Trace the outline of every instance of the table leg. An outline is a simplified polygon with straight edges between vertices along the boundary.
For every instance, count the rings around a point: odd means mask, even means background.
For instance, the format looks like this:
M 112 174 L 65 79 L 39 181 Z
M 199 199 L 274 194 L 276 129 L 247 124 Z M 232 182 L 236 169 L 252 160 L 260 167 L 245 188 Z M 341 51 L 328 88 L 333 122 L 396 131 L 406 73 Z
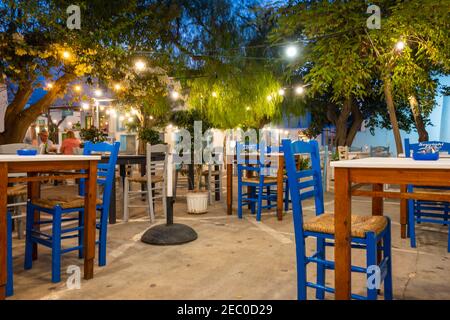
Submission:
M 228 215 L 232 215 L 232 211 L 233 193 L 233 167 L 232 163 L 227 163 L 226 167 L 227 173 L 227 213 Z
M 372 200 L 372 215 L 375 216 L 383 216 L 384 212 L 383 213 L 384 199 L 381 197 L 373 197 Z M 376 192 L 378 191 L 383 192 L 384 185 L 382 184 L 373 184 L 372 189 Z M 380 263 L 382 259 L 382 251 L 380 248 L 377 252 L 377 259 L 378 263 Z
M 284 172 L 284 157 L 279 155 L 278 160 L 277 183 L 277 217 L 279 221 L 281 221 L 283 217 L 283 198 L 284 192 L 283 188 Z
M 4 300 L 6 296 L 7 267 L 7 221 L 6 217 L 7 211 L 7 194 L 8 174 L 8 170 L 7 163 L 0 163 L 0 300 Z
M 32 200 L 40 198 L 40 182 L 38 181 L 34 181 L 32 182 L 28 182 L 28 197 Z M 32 258 L 33 260 L 37 260 L 38 256 L 38 245 L 35 243 L 33 243 L 33 249 Z M 34 221 L 40 221 L 40 212 L 35 210 L 34 215 Z M 26 174 L 30 177 L 37 176 L 37 173 L 31 172 L 30 172 Z M 40 230 L 40 225 L 36 224 L 32 227 L 36 230 Z
M 84 243 L 84 252 L 85 256 L 84 267 L 84 278 L 87 280 L 93 278 L 95 251 L 96 229 L 96 207 L 97 189 L 97 161 L 90 161 L 88 173 L 88 177 L 86 180 L 85 210 Z
M 401 233 L 401 237 L 402 239 L 406 239 L 407 235 L 406 230 L 407 230 L 408 212 L 408 200 L 406 199 L 401 199 L 400 202 L 400 215 Z M 405 185 L 401 185 L 400 188 L 400 192 L 402 193 L 406 193 L 407 191 L 407 186 Z
M 345 168 L 335 168 L 335 252 L 335 299 L 340 300 L 349 300 L 351 297 L 351 187 L 349 169 Z

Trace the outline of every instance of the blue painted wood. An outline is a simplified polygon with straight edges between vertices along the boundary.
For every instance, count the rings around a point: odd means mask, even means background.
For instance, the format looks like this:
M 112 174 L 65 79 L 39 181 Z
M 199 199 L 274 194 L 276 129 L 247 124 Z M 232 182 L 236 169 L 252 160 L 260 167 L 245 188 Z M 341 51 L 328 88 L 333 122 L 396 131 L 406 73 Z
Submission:
M 7 212 L 7 272 L 6 293 L 6 297 L 12 296 L 14 294 L 13 277 L 13 271 L 12 250 L 12 218 L 10 212 Z
M 266 155 L 272 152 L 277 152 L 276 148 L 272 146 L 266 146 L 264 142 L 257 144 L 245 144 L 237 143 L 237 150 L 238 178 L 238 209 L 237 214 L 239 219 L 242 219 L 242 209 L 244 205 L 249 205 L 253 215 L 256 210 L 256 220 L 261 222 L 262 209 L 269 209 L 277 206 L 277 195 L 271 191 L 271 187 L 276 186 L 278 182 L 266 182 L 263 177 L 268 176 L 268 171 L 270 168 L 270 164 L 266 163 Z M 257 182 L 243 182 L 243 175 L 244 171 L 252 171 L 259 178 Z M 285 195 L 285 210 L 287 210 L 289 205 L 289 197 Z M 260 157 L 245 157 L 249 153 L 258 153 Z M 243 187 L 249 187 L 250 190 L 248 194 L 243 192 Z M 263 205 L 263 201 L 267 201 L 267 205 Z M 264 149 L 264 153 L 260 151 Z
M 287 139 L 282 141 L 291 198 L 292 202 L 296 249 L 298 299 L 303 300 L 307 299 L 307 287 L 316 289 L 316 299 L 324 299 L 326 292 L 334 293 L 334 289 L 326 285 L 326 269 L 334 269 L 334 262 L 326 260 L 326 248 L 335 244 L 326 240 L 334 240 L 334 235 L 303 230 L 303 221 L 302 200 L 314 198 L 316 215 L 324 214 L 324 203 L 319 148 L 316 141 L 305 142 L 301 141 L 292 142 Z M 390 220 L 388 226 L 379 234 L 367 233 L 365 238 L 352 238 L 352 248 L 366 250 L 367 262 L 367 267 L 352 266 L 350 271 L 368 273 L 368 267 L 372 265 L 379 266 L 381 271 L 381 280 L 384 284 L 384 293 L 385 299 L 392 299 L 392 285 L 391 242 Z M 309 155 L 312 166 L 311 170 L 297 171 L 295 156 L 299 154 Z M 316 283 L 307 282 L 307 263 L 317 263 L 317 274 Z M 307 237 L 316 237 L 316 252 L 311 256 L 307 256 L 305 243 Z M 367 297 L 354 294 L 350 295 L 354 299 L 377 299 L 377 288 L 367 288 Z M 383 259 L 377 263 L 377 251 L 383 249 Z M 314 189 L 306 192 L 304 190 L 310 188 Z M 368 279 L 371 274 L 367 274 Z
M 416 200 L 409 199 L 408 202 L 408 231 L 410 239 L 410 243 L 411 247 L 416 248 L 415 225 L 423 222 L 448 225 L 450 231 L 449 215 L 450 211 L 450 202 L 440 202 Z M 450 155 L 450 143 L 439 141 L 430 141 L 415 143 L 410 143 L 410 141 L 407 137 L 405 140 L 405 156 L 409 158 L 411 154 L 416 152 L 425 146 L 429 145 L 438 146 L 440 147 L 440 152 L 448 152 Z M 431 186 L 415 186 L 409 185 L 407 188 L 407 192 L 412 192 L 416 188 L 420 189 L 421 188 L 441 190 L 449 190 L 450 186 L 435 187 Z M 450 254 L 450 233 L 449 231 L 448 240 L 448 251 Z
M 62 254 L 73 251 L 78 251 L 79 258 L 83 258 L 84 234 L 84 207 L 67 209 L 63 209 L 58 205 L 50 209 L 37 206 L 33 204 L 29 201 L 27 205 L 27 217 L 25 259 L 24 267 L 27 269 L 32 269 L 32 254 L 33 242 L 52 248 L 52 282 L 56 283 L 61 281 L 61 276 L 60 271 Z M 86 142 L 84 149 L 84 155 L 90 155 L 100 153 L 109 153 L 108 163 L 99 163 L 97 169 L 97 184 L 103 188 L 102 204 L 95 207 L 100 213 L 100 221 L 96 224 L 96 228 L 99 229 L 99 239 L 97 242 L 99 246 L 99 265 L 102 266 L 106 265 L 106 249 L 107 229 L 112 189 L 115 177 L 115 168 L 120 147 L 120 143 L 116 142 L 112 144 L 106 143 L 96 143 Z M 34 221 L 34 211 L 46 212 L 51 215 L 53 219 L 45 221 Z M 50 235 L 33 228 L 36 223 L 38 225 L 52 223 L 52 234 Z M 78 246 L 61 249 L 61 244 L 64 239 L 78 238 Z M 62 227 L 62 222 L 78 220 L 78 226 L 64 229 Z M 85 197 L 85 179 L 80 179 L 80 195 Z M 79 216 L 77 219 L 64 217 L 69 213 L 73 213 L 77 211 Z M 76 234 L 67 234 L 76 232 Z

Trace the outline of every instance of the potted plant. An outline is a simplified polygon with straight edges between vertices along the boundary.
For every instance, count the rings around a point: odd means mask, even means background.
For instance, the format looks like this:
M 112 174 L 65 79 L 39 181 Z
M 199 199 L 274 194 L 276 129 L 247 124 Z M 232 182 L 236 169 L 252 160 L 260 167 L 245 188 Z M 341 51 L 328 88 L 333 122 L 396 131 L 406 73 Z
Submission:
M 191 135 L 191 163 L 189 166 L 189 177 L 191 189 L 186 195 L 187 201 L 187 211 L 191 214 L 203 214 L 207 212 L 208 208 L 208 201 L 209 195 L 202 184 L 203 164 L 194 164 L 194 121 L 202 121 L 202 134 L 208 129 L 212 128 L 211 124 L 206 116 L 202 111 L 195 109 L 176 111 L 172 116 L 172 122 L 179 127 L 188 130 Z M 202 141 L 204 146 L 206 141 Z
M 103 142 L 107 140 L 107 136 L 99 129 L 93 126 L 92 127 L 85 129 L 81 129 L 80 132 L 80 138 L 82 139 L 82 143 L 80 144 L 80 148 L 84 148 L 84 142 L 89 141 L 95 143 Z

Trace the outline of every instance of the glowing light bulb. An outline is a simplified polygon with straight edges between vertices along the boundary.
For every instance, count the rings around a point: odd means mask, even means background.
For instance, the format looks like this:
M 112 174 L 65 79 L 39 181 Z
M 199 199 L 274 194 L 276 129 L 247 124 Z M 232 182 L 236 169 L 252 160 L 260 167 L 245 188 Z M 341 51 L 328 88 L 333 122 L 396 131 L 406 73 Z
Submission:
M 284 96 L 285 94 L 285 89 L 281 88 L 282 89 L 279 89 L 278 93 L 280 96 Z
M 121 115 L 119 118 L 120 121 L 124 121 L 125 120 L 125 116 Z
M 267 99 L 269 102 L 272 101 L 273 98 L 270 94 L 269 96 L 268 94 Z
M 291 45 L 286 48 L 285 53 L 288 58 L 295 58 L 298 54 L 298 47 L 293 45 Z
M 102 90 L 101 89 L 97 89 L 94 91 L 94 95 L 97 97 L 101 97 L 103 94 Z
M 213 91 L 212 93 L 212 97 L 214 97 L 214 98 L 218 97 L 218 96 L 217 92 Z
M 117 83 L 114 85 L 114 90 L 117 91 L 123 90 L 122 89 L 122 88 L 121 84 Z
M 171 93 L 171 97 L 173 100 L 177 100 L 179 98 L 180 94 L 176 91 L 172 91 Z
M 403 51 L 406 45 L 405 42 L 400 40 L 400 41 L 397 42 L 395 46 L 395 49 L 400 52 Z
M 82 90 L 82 89 L 81 85 L 75 85 L 74 87 L 74 91 L 79 92 L 83 91 Z
M 50 82 L 48 84 L 47 82 L 46 88 L 48 89 L 52 89 L 54 86 L 54 84 Z
M 82 103 L 81 106 L 83 110 L 88 110 L 90 106 L 89 105 L 88 103 Z
M 140 60 L 137 60 L 135 63 L 135 69 L 138 71 L 142 71 L 146 69 L 146 65 L 144 61 Z
M 149 116 L 149 119 L 152 120 L 155 118 L 153 116 Z
M 303 94 L 305 90 L 303 86 L 298 86 L 297 88 L 296 86 L 295 92 L 298 96 L 299 95 Z
M 62 56 L 63 58 L 67 60 L 68 59 L 72 56 L 71 55 L 69 51 L 63 51 Z

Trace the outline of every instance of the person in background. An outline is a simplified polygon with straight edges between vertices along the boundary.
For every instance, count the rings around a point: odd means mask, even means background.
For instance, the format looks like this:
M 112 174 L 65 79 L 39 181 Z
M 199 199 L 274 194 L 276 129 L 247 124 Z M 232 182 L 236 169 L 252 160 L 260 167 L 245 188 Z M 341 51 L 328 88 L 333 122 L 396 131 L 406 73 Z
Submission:
M 62 143 L 61 147 L 60 148 L 60 152 L 64 154 L 65 155 L 73 155 L 74 153 L 73 149 L 75 148 L 79 148 L 81 143 L 81 141 L 75 137 L 75 136 L 74 132 L 69 130 L 67 133 L 67 137 L 66 138 Z
M 48 131 L 44 129 L 45 130 L 41 130 L 39 134 L 39 149 L 41 154 L 49 153 L 58 151 L 57 150 L 57 148 L 55 147 L 53 142 L 48 138 L 50 136 L 49 135 Z

